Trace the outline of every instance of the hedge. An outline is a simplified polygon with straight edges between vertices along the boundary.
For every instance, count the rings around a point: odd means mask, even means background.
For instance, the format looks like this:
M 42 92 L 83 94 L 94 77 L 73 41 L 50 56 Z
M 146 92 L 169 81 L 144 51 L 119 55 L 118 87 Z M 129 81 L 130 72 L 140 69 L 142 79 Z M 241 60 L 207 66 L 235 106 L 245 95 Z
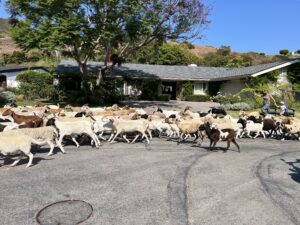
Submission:
M 187 101 L 198 102 L 203 102 L 210 101 L 210 97 L 206 95 L 189 95 L 185 97 L 186 102 Z
M 167 94 L 160 94 L 162 95 L 158 95 L 158 99 L 156 100 L 161 101 L 170 101 L 171 97 L 171 95 Z
M 4 104 L 8 104 L 7 103 L 9 104 L 12 103 L 16 101 L 16 97 L 15 94 L 9 91 L 2 91 L 4 92 L 0 92 L 0 103 Z

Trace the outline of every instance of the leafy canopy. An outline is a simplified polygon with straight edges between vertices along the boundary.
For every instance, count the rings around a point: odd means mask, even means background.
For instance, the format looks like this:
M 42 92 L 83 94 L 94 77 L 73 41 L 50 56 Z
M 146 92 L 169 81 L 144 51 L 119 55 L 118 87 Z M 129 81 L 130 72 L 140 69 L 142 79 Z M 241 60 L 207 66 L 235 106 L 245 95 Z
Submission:
M 26 50 L 34 48 L 42 49 L 46 51 L 63 50 L 65 54 L 75 59 L 81 67 L 82 76 L 87 73 L 85 66 L 88 59 L 93 58 L 96 54 L 103 53 L 106 55 L 117 54 L 118 56 L 127 55 L 145 46 L 154 41 L 164 41 L 168 39 L 177 40 L 186 40 L 192 38 L 200 38 L 202 29 L 208 22 L 207 17 L 209 10 L 204 4 L 202 0 L 88 0 L 51 0 L 47 1 L 41 0 L 8 0 L 7 5 L 11 14 L 11 22 L 14 26 L 12 30 L 12 36 L 16 43 L 22 48 Z

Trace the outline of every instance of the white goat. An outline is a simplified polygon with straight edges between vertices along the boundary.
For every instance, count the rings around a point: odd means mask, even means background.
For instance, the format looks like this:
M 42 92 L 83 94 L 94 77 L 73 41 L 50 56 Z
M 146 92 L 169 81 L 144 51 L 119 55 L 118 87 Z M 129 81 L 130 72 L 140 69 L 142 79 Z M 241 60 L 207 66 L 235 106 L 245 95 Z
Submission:
M 116 133 L 112 140 L 109 139 L 110 143 L 113 143 L 116 137 L 121 133 L 125 134 L 127 133 L 131 133 L 138 132 L 142 134 L 142 138 L 145 137 L 147 141 L 148 145 L 150 143 L 148 138 L 146 134 L 146 130 L 147 131 L 149 126 L 148 121 L 143 119 L 137 120 L 125 120 L 119 119 L 121 120 L 117 120 L 113 121 L 113 124 L 116 128 Z M 137 134 L 131 143 L 134 143 L 135 141 L 139 136 L 139 134 Z M 124 134 L 123 137 L 129 144 L 129 141 Z
M 91 120 L 82 118 L 78 119 L 72 120 L 62 120 L 56 119 L 55 121 L 55 125 L 58 129 L 60 138 L 59 136 L 58 144 L 61 145 L 63 140 L 64 136 L 69 135 L 71 136 L 73 141 L 76 145 L 78 147 L 80 146 L 78 142 L 76 141 L 75 136 L 76 135 L 85 134 L 89 135 L 98 148 L 101 144 L 99 140 L 95 134 L 92 129 L 92 124 Z
M 242 136 L 244 136 L 246 133 L 248 137 L 252 137 L 250 135 L 251 132 L 255 133 L 257 134 L 253 137 L 251 138 L 256 138 L 260 133 L 265 139 L 265 133 L 263 129 L 263 123 L 255 123 L 252 121 L 247 121 L 246 128 L 245 126 L 244 132 Z
M 59 145 L 58 146 L 62 152 L 63 153 L 65 153 L 64 149 L 61 144 L 62 143 L 58 143 L 57 139 L 58 137 L 58 133 L 55 128 L 51 126 L 46 126 L 48 127 L 30 128 L 16 129 L 5 132 L 5 133 L 9 133 L 14 135 L 18 135 L 18 134 L 22 135 L 26 135 L 31 137 L 32 139 L 42 141 L 40 145 L 42 145 L 46 143 L 50 146 L 50 149 L 48 155 L 52 155 L 55 145 Z
M 15 154 L 20 152 L 25 154 L 25 155 L 29 157 L 29 160 L 26 167 L 30 167 L 32 165 L 33 155 L 31 152 L 31 143 L 41 145 L 40 141 L 35 140 L 30 137 L 26 135 L 22 135 L 15 133 L 16 134 L 10 132 L 10 131 L 8 132 L 2 132 L 0 135 L 0 153 L 1 153 L 6 156 L 6 155 Z M 21 160 L 22 156 L 21 154 L 10 166 L 14 166 Z

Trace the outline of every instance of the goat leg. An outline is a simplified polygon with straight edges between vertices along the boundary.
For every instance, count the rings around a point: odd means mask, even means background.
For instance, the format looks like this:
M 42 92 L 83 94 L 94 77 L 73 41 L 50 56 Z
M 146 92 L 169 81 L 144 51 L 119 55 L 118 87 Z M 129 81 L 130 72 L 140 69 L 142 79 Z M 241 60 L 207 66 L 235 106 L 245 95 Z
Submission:
M 232 142 L 234 143 L 238 150 L 238 152 L 240 152 L 240 148 L 235 139 L 233 139 Z

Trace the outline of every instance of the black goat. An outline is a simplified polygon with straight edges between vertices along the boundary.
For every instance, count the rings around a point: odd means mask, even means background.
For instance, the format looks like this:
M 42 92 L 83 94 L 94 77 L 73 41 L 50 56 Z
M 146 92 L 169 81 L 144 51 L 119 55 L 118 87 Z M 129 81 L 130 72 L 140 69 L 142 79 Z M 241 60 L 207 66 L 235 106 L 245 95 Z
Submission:
M 268 137 L 270 137 L 273 133 L 274 132 L 275 132 L 276 138 L 277 140 L 278 138 L 278 134 L 279 126 L 276 122 L 276 121 L 272 119 L 267 118 L 263 120 L 263 130 L 268 131 L 269 133 Z
M 163 111 L 159 106 L 157 110 L 156 111 L 156 112 L 160 112 L 163 113 Z
M 211 108 L 208 112 L 208 113 L 215 114 L 221 114 L 225 116 L 227 115 L 227 113 L 223 107 L 211 107 Z
M 209 123 L 207 123 L 205 124 L 200 126 L 199 130 L 203 130 L 204 129 L 210 141 L 209 151 L 210 149 L 210 152 L 212 147 L 215 148 L 216 144 L 221 138 L 227 141 L 227 147 L 224 151 L 226 153 L 230 146 L 231 141 L 236 146 L 239 152 L 240 152 L 240 148 L 235 139 L 236 135 L 236 132 L 232 129 L 222 129 L 221 131 L 215 127 L 211 128 Z
M 79 112 L 75 114 L 75 117 L 82 117 L 87 115 L 87 113 L 85 112 Z

